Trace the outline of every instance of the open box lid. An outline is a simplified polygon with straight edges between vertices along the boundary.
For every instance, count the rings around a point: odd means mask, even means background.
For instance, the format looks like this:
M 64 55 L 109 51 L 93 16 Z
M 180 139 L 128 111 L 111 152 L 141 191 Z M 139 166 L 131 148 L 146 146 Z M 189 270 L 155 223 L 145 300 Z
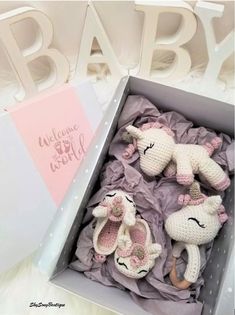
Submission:
M 81 160 L 85 157 L 92 138 L 102 117 L 101 107 L 91 84 L 89 81 L 78 84 L 66 84 L 62 87 L 49 90 L 8 110 L 2 111 L 0 115 L 0 140 L 2 151 L 0 156 L 1 174 L 0 186 L 1 190 L 0 211 L 0 245 L 1 249 L 0 272 L 6 271 L 38 248 L 39 244 L 52 221 L 63 198 L 80 164 Z
M 78 224 L 73 226 L 73 231 L 78 231 L 82 218 L 82 213 L 77 209 L 85 209 L 86 205 L 85 203 L 86 197 L 90 195 L 92 186 L 91 178 L 97 178 L 99 174 L 94 175 L 95 170 L 103 163 L 103 159 L 108 149 L 106 142 L 107 139 L 111 140 L 114 131 L 112 127 L 118 119 L 122 108 L 119 106 L 120 102 L 125 100 L 128 94 L 128 90 L 127 85 L 129 81 L 129 77 L 123 77 L 120 82 L 114 96 L 110 102 L 110 103 L 92 141 L 90 148 L 86 155 L 86 159 L 83 160 L 60 207 L 56 215 L 41 244 L 35 259 L 35 263 L 43 273 L 50 277 L 57 272 L 56 267 L 57 262 L 62 252 L 69 252 L 74 242 L 74 237 L 70 240 L 71 244 L 67 244 L 66 240 L 71 232 L 71 228 L 76 217 L 79 216 Z M 58 272 L 67 266 L 68 261 L 64 261 L 62 266 L 59 267 Z M 66 248 L 63 247 L 66 243 Z

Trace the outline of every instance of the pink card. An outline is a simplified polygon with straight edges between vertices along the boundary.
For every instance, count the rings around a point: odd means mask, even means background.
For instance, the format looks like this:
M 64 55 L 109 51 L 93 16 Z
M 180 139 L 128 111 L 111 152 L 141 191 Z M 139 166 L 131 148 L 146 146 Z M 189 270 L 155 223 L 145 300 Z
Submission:
M 93 136 L 93 132 L 85 113 L 79 101 L 78 96 L 73 87 L 68 85 L 36 98 L 12 109 L 9 112 L 17 129 L 21 136 L 32 158 L 48 189 L 57 205 L 60 204 L 81 162 Z

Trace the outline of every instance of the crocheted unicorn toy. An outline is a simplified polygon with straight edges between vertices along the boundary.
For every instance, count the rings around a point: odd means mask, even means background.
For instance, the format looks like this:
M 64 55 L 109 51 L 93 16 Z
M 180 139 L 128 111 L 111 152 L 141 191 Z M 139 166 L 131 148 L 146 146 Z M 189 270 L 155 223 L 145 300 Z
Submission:
M 133 144 L 129 144 L 123 155 L 123 157 L 127 159 L 131 157 L 135 150 L 138 149 L 140 156 L 140 166 L 144 173 L 150 176 L 155 176 L 160 174 L 165 168 L 165 176 L 172 176 L 176 174 L 177 182 L 183 185 L 191 185 L 194 179 L 194 174 L 200 173 L 204 176 L 211 186 L 218 190 L 223 191 L 230 185 L 230 180 L 219 165 L 212 159 L 210 157 L 215 149 L 218 148 L 221 141 L 217 136 L 211 143 L 206 143 L 205 145 L 183 144 L 176 144 L 173 138 L 174 134 L 169 128 L 157 122 L 153 123 L 148 123 L 139 128 L 129 125 L 126 129 L 130 135 L 134 138 Z
M 199 245 L 208 243 L 214 239 L 222 225 L 227 219 L 224 207 L 221 205 L 222 201 L 220 196 L 215 196 L 207 197 L 201 193 L 198 183 L 193 183 L 191 190 L 191 198 L 184 198 L 186 205 L 180 210 L 170 215 L 167 219 L 165 225 L 165 229 L 171 238 L 177 241 L 173 247 L 173 267 L 170 273 L 170 278 L 173 285 L 181 289 L 186 289 L 193 283 L 197 281 L 201 265 L 200 258 Z M 176 266 L 176 258 L 180 258 L 181 252 L 186 249 L 188 256 L 188 264 L 185 271 L 183 280 L 179 280 L 177 277 Z M 182 194 L 179 198 L 180 203 L 182 203 Z

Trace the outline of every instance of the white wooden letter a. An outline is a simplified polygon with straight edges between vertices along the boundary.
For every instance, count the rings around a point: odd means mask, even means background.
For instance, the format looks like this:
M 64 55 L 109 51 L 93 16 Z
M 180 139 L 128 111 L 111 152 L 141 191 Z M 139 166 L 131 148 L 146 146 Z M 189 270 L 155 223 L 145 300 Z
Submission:
M 53 29 L 52 24 L 48 17 L 42 12 L 34 8 L 28 7 L 18 8 L 0 15 L 0 40 L 5 51 L 6 55 L 21 86 L 20 92 L 14 97 L 20 101 L 34 95 L 39 91 L 41 91 L 52 86 L 59 85 L 67 80 L 69 72 L 69 65 L 66 58 L 56 49 L 48 48 L 51 43 L 53 35 Z M 29 18 L 33 19 L 36 23 L 40 30 L 32 46 L 22 51 L 21 51 L 11 30 L 11 25 Z M 28 64 L 34 60 L 42 56 L 48 58 L 52 65 L 52 67 L 49 76 L 39 84 L 36 85 L 30 73 Z
M 117 59 L 114 52 L 107 35 L 99 18 L 96 11 L 92 4 L 89 4 L 83 32 L 82 37 L 78 59 L 76 74 L 76 78 L 84 79 L 87 75 L 87 70 L 88 64 L 107 64 L 113 78 L 118 79 L 122 76 L 127 74 L 127 71 L 123 68 L 122 68 Z M 99 45 L 102 51 L 102 53 L 91 54 L 91 49 L 94 38 L 96 38 Z

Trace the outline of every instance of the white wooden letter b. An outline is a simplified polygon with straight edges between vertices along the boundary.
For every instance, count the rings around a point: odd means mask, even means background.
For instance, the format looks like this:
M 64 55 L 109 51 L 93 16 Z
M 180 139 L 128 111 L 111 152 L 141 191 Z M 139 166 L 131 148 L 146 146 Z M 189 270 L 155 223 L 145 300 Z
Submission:
M 69 72 L 69 65 L 66 58 L 57 50 L 49 47 L 52 41 L 53 35 L 53 29 L 52 24 L 48 17 L 42 12 L 34 8 L 28 7 L 16 9 L 5 13 L 0 16 L 0 40 L 10 64 L 21 86 L 20 91 L 15 95 L 16 99 L 20 101 L 36 94 L 36 93 L 52 86 L 60 85 L 67 80 Z M 37 24 L 40 31 L 31 47 L 21 51 L 12 32 L 11 27 L 14 24 L 28 18 L 33 19 Z M 40 57 L 45 57 L 49 59 L 51 67 L 50 75 L 42 82 L 36 85 L 32 77 L 28 66 L 30 62 Z
M 188 73 L 191 67 L 191 60 L 189 52 L 181 46 L 186 43 L 192 38 L 196 31 L 197 23 L 196 19 L 192 11 L 192 8 L 183 1 L 145 1 L 143 0 L 139 1 L 135 1 L 136 10 L 143 11 L 145 14 L 142 43 L 141 59 L 137 75 L 155 80 L 159 80 L 167 82 L 181 79 Z M 182 19 L 180 26 L 176 33 L 167 37 L 164 37 L 156 39 L 156 35 L 158 24 L 159 15 L 166 12 L 180 14 Z M 155 70 L 151 69 L 153 53 L 158 50 L 172 51 L 175 53 L 176 57 L 173 63 L 165 70 Z M 167 21 L 166 26 L 167 28 Z

